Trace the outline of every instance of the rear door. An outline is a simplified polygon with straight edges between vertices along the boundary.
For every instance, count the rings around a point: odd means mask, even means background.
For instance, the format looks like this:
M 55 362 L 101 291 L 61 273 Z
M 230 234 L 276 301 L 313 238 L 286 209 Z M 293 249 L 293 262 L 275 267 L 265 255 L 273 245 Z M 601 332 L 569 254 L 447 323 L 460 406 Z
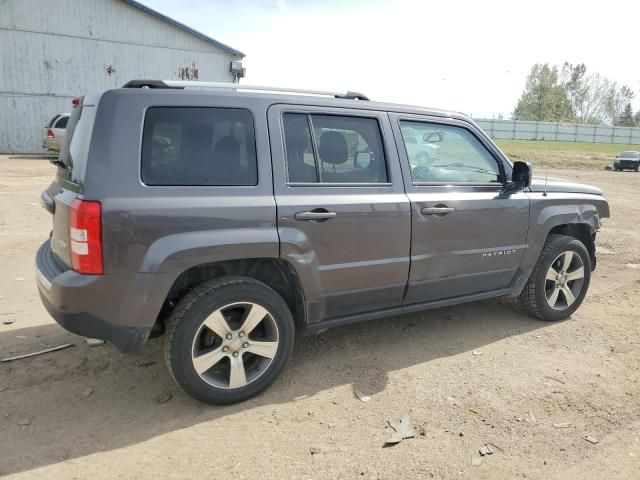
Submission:
M 411 202 L 412 219 L 411 268 L 405 304 L 408 305 L 503 289 L 509 286 L 515 275 L 525 251 L 529 218 L 529 199 L 524 192 L 502 194 L 503 179 L 510 177 L 511 166 L 503 162 L 498 152 L 473 125 L 464 122 L 424 116 L 391 114 L 394 131 L 398 142 L 407 193 Z
M 347 316 L 401 305 L 409 270 L 409 255 L 411 220 L 408 200 L 404 190 L 399 163 L 387 114 L 381 112 L 306 106 L 274 105 L 268 111 L 281 256 L 293 264 L 299 275 L 306 277 L 305 299 L 310 322 Z

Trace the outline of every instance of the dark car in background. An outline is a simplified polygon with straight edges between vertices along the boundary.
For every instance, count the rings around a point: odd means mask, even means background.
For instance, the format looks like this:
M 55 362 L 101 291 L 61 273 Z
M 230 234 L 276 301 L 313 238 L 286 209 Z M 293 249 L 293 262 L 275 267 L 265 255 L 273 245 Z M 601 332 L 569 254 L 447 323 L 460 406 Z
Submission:
M 613 167 L 614 171 L 633 170 L 638 172 L 640 167 L 640 151 L 624 151 L 618 155 L 614 161 L 614 165 Z

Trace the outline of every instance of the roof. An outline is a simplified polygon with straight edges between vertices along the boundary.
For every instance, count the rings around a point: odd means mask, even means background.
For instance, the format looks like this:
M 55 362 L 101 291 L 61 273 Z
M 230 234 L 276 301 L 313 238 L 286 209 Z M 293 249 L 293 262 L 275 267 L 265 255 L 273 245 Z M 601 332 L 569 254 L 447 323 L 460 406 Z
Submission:
M 123 0 L 128 4 L 171 24 L 225 51 L 241 58 L 245 57 L 244 53 L 235 49 L 204 34 L 191 28 L 188 26 L 145 5 L 134 0 Z
M 354 92 L 339 93 L 333 92 L 247 85 L 243 84 L 187 81 L 155 80 L 131 80 L 120 89 L 115 89 L 111 91 L 132 93 L 139 92 L 146 95 L 160 92 L 169 95 L 180 95 L 188 93 L 199 95 L 240 96 L 271 101 L 275 104 L 285 104 L 315 106 L 325 106 L 383 111 L 409 114 L 424 115 L 455 119 L 470 122 L 475 122 L 464 113 L 441 109 L 401 104 L 372 101 L 362 94 Z

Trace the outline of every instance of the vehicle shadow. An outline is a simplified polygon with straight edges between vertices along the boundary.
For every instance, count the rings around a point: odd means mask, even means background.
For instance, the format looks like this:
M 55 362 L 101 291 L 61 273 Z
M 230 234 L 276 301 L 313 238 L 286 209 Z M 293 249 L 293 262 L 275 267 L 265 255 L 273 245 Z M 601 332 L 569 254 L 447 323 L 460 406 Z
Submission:
M 83 339 L 66 332 L 54 324 L 0 333 L 0 357 L 40 349 L 44 346 L 68 342 L 75 343 L 75 347 L 41 356 L 0 364 L 0 415 L 0 452 L 0 475 L 19 472 L 103 451 L 121 448 L 200 423 L 266 406 L 277 410 L 279 405 L 290 403 L 331 388 L 347 385 L 373 395 L 387 388 L 389 373 L 437 359 L 472 351 L 509 337 L 516 336 L 547 326 L 497 301 L 485 301 L 470 304 L 378 320 L 335 329 L 314 337 L 299 337 L 292 357 L 286 369 L 272 387 L 255 399 L 236 405 L 221 407 L 203 405 L 189 398 L 176 387 L 164 366 L 161 341 L 153 339 L 144 355 L 137 357 L 122 355 L 111 346 L 89 347 Z M 164 403 L 168 393 L 173 397 Z

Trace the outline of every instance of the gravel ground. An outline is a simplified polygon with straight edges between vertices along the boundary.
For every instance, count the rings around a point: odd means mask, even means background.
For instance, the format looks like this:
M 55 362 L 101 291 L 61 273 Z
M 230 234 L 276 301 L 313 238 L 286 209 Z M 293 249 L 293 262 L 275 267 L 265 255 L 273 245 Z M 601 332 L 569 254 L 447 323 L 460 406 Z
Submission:
M 640 174 L 585 170 L 553 170 L 553 176 L 594 184 L 606 190 L 612 213 L 598 237 L 599 261 L 586 302 L 571 319 L 557 323 L 541 323 L 511 309 L 504 301 L 487 301 L 343 327 L 312 338 L 299 338 L 289 365 L 271 389 L 252 401 L 229 407 L 207 407 L 184 396 L 171 382 L 160 355 L 161 340 L 154 340 L 143 357 L 124 356 L 109 346 L 89 347 L 83 339 L 66 332 L 51 320 L 37 298 L 33 265 L 34 252 L 49 233 L 51 218 L 38 204 L 38 195 L 52 179 L 53 169 L 46 161 L 0 156 L 0 357 L 29 352 L 68 342 L 76 346 L 38 357 L 0 364 L 0 474 L 13 478 L 83 479 L 146 478 L 375 479 L 424 478 L 515 479 L 633 479 L 640 478 L 640 359 L 639 338 L 640 250 Z M 384 442 L 393 433 L 386 422 L 399 420 L 405 413 L 411 417 L 418 436 L 384 449 Z M 355 398 L 354 388 L 372 397 L 367 403 Z M 478 450 L 487 443 L 495 453 L 481 457 Z

